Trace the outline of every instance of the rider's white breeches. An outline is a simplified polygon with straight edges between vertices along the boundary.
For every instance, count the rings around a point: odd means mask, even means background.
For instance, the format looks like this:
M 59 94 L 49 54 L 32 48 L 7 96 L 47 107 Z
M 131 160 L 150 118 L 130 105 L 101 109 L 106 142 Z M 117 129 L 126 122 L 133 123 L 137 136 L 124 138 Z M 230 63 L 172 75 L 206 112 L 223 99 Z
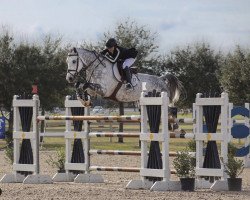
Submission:
M 131 67 L 135 61 L 135 59 L 133 58 L 129 58 L 125 60 L 122 67 L 123 67 L 124 70 L 125 68 L 126 67 Z

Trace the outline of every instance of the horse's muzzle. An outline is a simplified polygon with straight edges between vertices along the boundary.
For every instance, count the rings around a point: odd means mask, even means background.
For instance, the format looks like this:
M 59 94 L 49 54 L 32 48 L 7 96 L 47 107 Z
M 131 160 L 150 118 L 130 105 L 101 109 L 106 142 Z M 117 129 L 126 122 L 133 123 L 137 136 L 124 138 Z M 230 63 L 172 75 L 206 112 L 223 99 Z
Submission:
M 69 77 L 68 80 L 68 82 L 72 83 L 73 81 L 73 77 Z
M 74 78 L 69 74 L 67 74 L 66 79 L 69 83 L 72 83 L 74 80 Z

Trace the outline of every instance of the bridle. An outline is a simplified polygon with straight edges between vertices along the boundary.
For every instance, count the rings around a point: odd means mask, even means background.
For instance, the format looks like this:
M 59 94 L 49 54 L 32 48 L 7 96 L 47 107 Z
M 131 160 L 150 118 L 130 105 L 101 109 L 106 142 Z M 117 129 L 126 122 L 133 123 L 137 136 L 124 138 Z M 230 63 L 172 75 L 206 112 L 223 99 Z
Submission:
M 95 57 L 96 58 L 92 61 L 87 65 L 86 65 L 82 59 L 79 55 L 79 54 L 76 49 L 74 49 L 74 53 L 70 53 L 69 52 L 68 57 L 75 56 L 77 57 L 76 64 L 76 68 L 74 69 L 69 69 L 68 68 L 67 73 L 71 74 L 73 78 L 80 77 L 81 72 L 84 68 L 85 73 L 87 69 L 97 60 L 99 61 L 97 65 L 94 68 L 90 76 L 88 81 L 85 81 L 88 83 L 90 80 L 95 70 L 100 64 L 105 67 L 106 67 L 105 63 L 103 63 L 104 58 L 104 56 L 102 60 L 100 59 L 100 55 L 94 51 L 90 51 L 90 52 L 94 53 Z M 83 67 L 79 72 L 78 70 L 80 61 L 82 63 Z M 74 61 L 76 60 L 73 60 L 73 64 L 75 64 Z M 88 51 L 90 50 L 86 50 Z
M 85 64 L 79 55 L 78 52 L 74 52 L 76 53 L 70 53 L 69 52 L 68 57 L 75 56 L 77 57 L 77 60 L 75 60 L 77 61 L 73 60 L 73 64 L 75 64 L 75 62 L 77 63 L 76 66 L 76 68 L 74 69 L 68 69 L 67 72 L 68 73 L 73 77 L 75 78 L 75 77 L 79 76 L 81 70 L 79 71 L 78 72 L 79 65 L 79 61 L 83 64 L 84 68 L 86 66 Z

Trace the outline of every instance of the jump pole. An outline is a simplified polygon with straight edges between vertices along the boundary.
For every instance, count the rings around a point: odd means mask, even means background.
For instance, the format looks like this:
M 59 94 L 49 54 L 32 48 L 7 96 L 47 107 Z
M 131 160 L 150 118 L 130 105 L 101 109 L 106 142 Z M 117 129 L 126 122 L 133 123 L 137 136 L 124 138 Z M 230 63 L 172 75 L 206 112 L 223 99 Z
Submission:
M 104 150 L 94 149 L 90 149 L 89 152 L 90 155 L 96 155 L 94 154 L 104 155 L 102 154 L 107 155 L 126 155 L 137 156 L 141 156 L 141 151 L 131 151 L 115 150 Z M 174 157 L 178 154 L 175 152 L 169 152 L 169 157 Z
M 90 138 L 95 137 L 126 137 L 135 138 L 139 138 L 141 134 L 140 133 L 128 132 L 90 132 L 89 135 Z M 191 139 L 194 138 L 194 134 L 192 133 L 181 133 L 169 132 L 170 138 L 187 138 Z
M 72 116 L 68 115 L 66 116 L 38 116 L 37 119 L 40 120 L 75 120 L 82 120 L 87 121 L 91 120 L 102 121 L 108 121 L 106 122 L 113 121 L 123 122 L 122 121 L 140 122 L 140 115 L 136 115 L 126 116 L 127 115 L 121 116 L 88 116 L 90 115 L 84 116 Z M 77 101 L 76 99 L 75 101 Z

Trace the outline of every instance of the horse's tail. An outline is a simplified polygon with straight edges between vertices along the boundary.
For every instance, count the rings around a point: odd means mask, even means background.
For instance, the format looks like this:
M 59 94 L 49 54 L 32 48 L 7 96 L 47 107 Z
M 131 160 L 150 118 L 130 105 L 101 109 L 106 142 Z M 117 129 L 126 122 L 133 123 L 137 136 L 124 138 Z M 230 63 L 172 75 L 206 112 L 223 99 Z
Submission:
M 172 104 L 171 106 L 173 106 L 175 102 L 176 103 L 179 100 L 180 94 L 182 90 L 183 87 L 181 83 L 176 76 L 175 76 L 171 74 L 168 73 L 160 77 L 162 79 L 166 82 L 168 89 L 169 97 L 171 105 Z

